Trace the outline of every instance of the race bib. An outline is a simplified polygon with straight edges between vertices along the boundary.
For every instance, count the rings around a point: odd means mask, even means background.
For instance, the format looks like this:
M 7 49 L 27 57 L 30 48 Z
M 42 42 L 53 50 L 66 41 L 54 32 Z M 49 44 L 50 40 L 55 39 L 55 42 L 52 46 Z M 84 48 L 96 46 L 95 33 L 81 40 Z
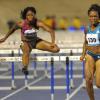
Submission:
M 24 31 L 24 35 L 27 39 L 34 40 L 34 38 L 38 37 L 37 36 L 37 34 L 35 33 L 37 33 L 35 29 L 30 29 L 32 30 L 26 30 Z
M 86 37 L 89 45 L 96 45 L 100 44 L 99 41 L 98 34 L 87 34 L 87 36 Z
M 32 29 L 30 30 L 25 30 L 24 34 L 26 35 L 30 35 L 31 34 L 36 33 L 36 30 Z

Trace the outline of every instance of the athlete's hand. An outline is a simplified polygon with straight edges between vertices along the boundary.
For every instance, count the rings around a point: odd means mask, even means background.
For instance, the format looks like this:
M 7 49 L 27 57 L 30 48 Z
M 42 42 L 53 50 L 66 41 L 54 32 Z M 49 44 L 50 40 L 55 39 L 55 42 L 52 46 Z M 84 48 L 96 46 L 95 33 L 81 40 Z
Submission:
M 0 38 L 0 43 L 2 43 L 7 39 L 3 38 L 1 40 Z
M 83 56 L 81 56 L 80 59 L 80 61 L 83 61 L 85 57 Z

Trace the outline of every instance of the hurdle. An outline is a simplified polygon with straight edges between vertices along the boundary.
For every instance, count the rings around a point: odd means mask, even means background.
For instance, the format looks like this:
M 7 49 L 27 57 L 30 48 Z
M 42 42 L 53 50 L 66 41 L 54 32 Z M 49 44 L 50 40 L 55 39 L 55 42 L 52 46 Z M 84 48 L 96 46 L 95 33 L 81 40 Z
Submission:
M 52 58 L 51 61 L 51 87 L 49 86 L 28 86 L 28 84 L 26 85 L 27 87 L 27 89 L 32 90 L 50 90 L 51 88 L 51 100 L 54 100 L 54 90 L 66 90 L 66 100 L 71 100 L 68 98 L 71 98 L 69 92 L 70 94 L 70 84 L 69 71 L 69 60 L 74 60 L 75 61 L 79 60 L 80 56 L 70 56 L 66 58 L 66 56 L 61 56 L 60 59 L 56 60 L 58 59 L 51 57 Z M 62 61 L 66 61 L 66 86 L 53 86 L 55 85 L 54 76 L 54 68 L 53 64 L 54 62 L 52 61 L 60 61 L 58 60 Z M 49 61 L 50 61 L 50 59 L 46 60 Z M 83 87 L 81 85 L 81 87 L 79 89 Z M 79 91 L 74 91 L 77 92 Z
M 37 57 L 37 54 L 32 55 L 34 56 L 34 60 L 32 62 L 34 70 L 33 68 L 33 75 L 35 79 L 38 75 L 37 74 L 37 70 L 36 72 L 37 68 L 36 70 L 37 64 L 36 59 L 37 59 L 36 55 Z
M 82 63 L 82 67 L 81 66 L 82 74 L 81 75 L 75 75 L 73 74 L 74 72 L 73 72 L 73 69 L 74 69 L 74 62 L 76 62 L 76 61 L 80 61 L 80 56 L 72 56 L 72 55 L 68 56 L 70 60 L 69 60 L 70 72 L 69 72 L 70 74 L 69 74 L 69 77 L 70 77 L 70 86 L 73 89 L 76 86 L 74 85 L 74 78 L 82 78 L 82 80 L 84 84 L 83 84 L 83 88 L 85 86 L 85 75 L 84 75 L 84 61 L 81 62 Z M 56 75 L 54 76 L 56 79 L 64 78 L 65 79 L 66 78 L 66 75 Z M 65 61 L 66 56 L 60 56 L 60 61 Z M 50 78 L 50 75 L 47 75 L 48 78 Z M 73 61 L 75 61 L 73 62 Z M 66 70 L 66 69 L 65 69 Z
M 51 89 L 51 100 L 54 100 L 54 92 L 55 88 L 57 90 L 64 90 L 62 89 L 66 90 L 66 97 L 67 99 L 65 100 L 69 100 L 71 98 L 69 94 L 70 90 L 69 84 L 70 80 L 69 75 L 68 76 L 69 72 L 69 62 L 72 61 L 78 61 L 80 58 L 80 56 L 68 56 L 68 58 L 65 57 L 67 56 L 59 56 L 61 57 L 57 56 L 37 56 L 35 60 L 34 58 L 31 60 L 36 61 L 52 61 L 51 65 L 51 67 L 53 71 L 51 71 L 53 76 L 51 76 L 51 79 L 55 80 L 54 79 L 54 71 L 53 73 L 54 69 L 54 64 L 53 66 L 54 62 L 53 61 L 66 61 L 66 71 L 67 74 L 66 74 L 66 78 L 67 78 L 66 81 L 66 86 L 54 86 L 54 81 L 51 82 L 51 84 L 53 84 L 52 88 L 49 86 L 36 86 L 38 87 L 34 86 L 29 86 L 28 83 L 28 78 L 29 77 L 25 76 L 25 85 L 27 89 L 32 90 L 47 90 Z M 0 57 L 0 62 L 12 62 L 12 72 L 13 70 L 12 77 L 13 75 L 12 80 L 12 87 L 6 88 L 8 87 L 0 87 L 0 91 L 1 89 L 5 90 L 3 89 L 7 90 L 11 90 L 13 86 L 13 88 L 15 88 L 14 79 L 15 78 L 14 75 L 14 62 L 18 62 L 22 61 L 21 57 Z M 53 60 L 51 60 L 52 57 Z M 69 60 L 66 60 L 67 59 Z M 84 63 L 83 64 L 84 66 Z
M 11 86 L 2 87 L 4 86 L 0 87 L 0 90 L 9 90 L 16 89 L 16 87 L 14 81 L 14 62 L 19 59 L 21 58 L 18 57 L 14 59 L 13 57 L 0 57 L 0 62 L 10 62 L 11 64 L 12 73 L 11 82 Z M 1 77 L 2 77 L 2 76 L 1 75 Z
M 7 54 L 10 54 L 11 56 L 12 52 L 15 54 L 21 55 L 22 53 L 21 49 L 19 47 L 18 49 L 6 50 L 7 49 L 4 50 L 0 49 L 0 54 L 5 54 L 3 53 Z M 50 54 L 50 52 L 45 51 L 41 52 L 41 50 L 37 50 L 35 49 L 33 50 L 32 51 L 32 55 L 34 53 L 35 56 L 37 52 L 38 53 L 45 53 L 45 55 Z M 59 54 L 64 53 L 70 53 L 71 49 L 67 49 L 69 48 L 65 49 L 61 49 Z M 38 76 L 37 75 L 36 68 L 36 61 L 33 61 L 34 71 L 34 77 Z M 81 51 L 81 49 L 77 48 L 79 49 L 74 48 L 73 50 L 72 48 L 73 53 L 78 53 L 76 52 L 80 53 Z M 46 60 L 45 62 L 45 74 L 47 77 L 47 66 L 46 68 L 47 64 L 46 66 Z M 32 76 L 31 75 L 31 77 L 32 77 Z
M 36 59 L 36 55 L 38 54 L 35 54 L 39 51 L 35 50 L 33 51 L 36 51 L 33 58 L 31 59 L 30 57 L 31 62 L 33 60 L 32 64 L 33 68 L 33 75 L 28 76 L 28 78 L 34 79 L 33 78 L 37 77 L 37 73 L 36 69 L 37 63 L 35 59 Z M 21 50 L 21 49 L 16 50 L 18 49 L 8 50 L 4 49 L 6 50 L 4 50 L 0 49 L 0 54 L 5 54 L 3 53 L 8 54 L 11 56 L 15 56 L 13 55 L 18 54 L 19 57 L 22 53 Z M 4 77 L 0 76 L 0 79 L 11 79 L 12 76 L 6 76 Z M 24 74 L 23 76 L 16 75 L 18 76 L 15 76 L 15 79 L 23 79 L 24 78 Z M 46 70 L 47 66 L 47 62 L 45 60 L 45 76 L 47 73 L 47 68 Z M 2 56 L 1 62 L 6 62 L 4 60 L 8 60 L 6 58 L 4 59 L 3 58 Z M 5 68 L 4 70 L 4 68 L 2 69 L 1 67 L 1 71 L 5 70 L 4 71 L 10 70 Z M 48 52 L 47 52 L 45 53 L 50 53 Z M 16 61 L 18 60 L 16 59 L 15 59 Z M 11 59 L 10 57 L 9 59 Z
M 54 67 L 52 63 L 54 62 L 51 62 L 51 79 L 52 81 L 51 82 L 52 86 L 51 87 L 49 86 L 30 86 L 26 85 L 29 90 L 50 90 L 51 88 L 51 100 L 54 100 L 54 90 L 66 90 L 66 97 L 67 99 L 65 100 L 69 100 L 70 94 L 69 96 L 70 88 L 69 84 L 70 86 L 69 82 L 70 84 L 69 74 L 69 62 L 70 61 L 66 60 L 66 56 L 60 56 L 62 57 L 58 58 L 58 60 L 55 58 L 53 58 L 53 56 L 51 56 L 55 62 L 56 61 L 66 61 L 66 74 L 67 72 L 66 77 L 66 86 L 54 86 L 55 81 L 54 80 L 54 71 L 53 67 Z M 70 55 L 69 59 L 71 60 L 75 60 L 73 61 L 79 60 L 80 56 L 76 56 L 72 57 L 74 56 L 71 57 Z M 50 61 L 51 59 L 46 60 L 48 59 L 45 60 Z M 50 57 L 50 56 L 49 55 L 49 57 Z M 58 57 L 58 56 L 57 55 L 57 57 Z M 68 59 L 68 58 L 67 57 L 67 59 Z
M 51 89 L 51 100 L 54 100 L 54 92 L 55 88 L 57 90 L 63 90 L 61 89 L 65 90 L 66 89 L 66 96 L 68 99 L 69 95 L 69 61 L 67 61 L 68 59 L 68 57 L 66 58 L 66 74 L 67 72 L 66 77 L 66 86 L 53 86 L 55 85 L 54 76 L 54 61 L 59 61 L 59 57 L 57 56 L 58 57 L 49 56 L 49 58 L 43 60 L 47 61 L 51 61 L 51 87 L 49 86 L 36 86 L 38 87 L 34 86 L 28 86 L 28 82 L 25 83 L 27 84 L 25 84 L 27 89 L 32 90 L 47 90 Z M 27 77 L 26 75 L 26 79 L 27 81 Z M 64 59 L 64 61 L 65 61 L 65 60 Z M 67 87 L 68 88 L 66 88 L 66 87 Z
M 16 55 L 17 53 L 19 57 L 20 55 L 21 57 L 22 53 L 21 49 L 17 47 L 17 49 L 15 46 L 14 48 L 10 49 L 12 48 L 8 49 L 0 49 L 0 54 L 7 54 L 11 55 L 13 51 L 13 53 Z M 82 49 L 83 48 L 78 47 L 80 48 L 61 48 L 60 52 L 59 53 L 59 54 L 66 53 L 70 53 L 70 49 L 71 51 L 72 49 L 73 53 L 81 53 Z M 32 50 L 31 54 L 38 54 L 36 53 L 43 54 L 44 52 L 45 56 L 48 54 L 52 54 L 50 52 L 38 50 L 37 49 L 33 49 L 35 50 Z M 34 70 L 33 71 L 34 75 L 33 76 L 34 78 L 37 77 L 37 73 L 36 66 L 35 67 L 36 62 L 34 60 L 33 62 L 33 66 Z M 47 67 L 46 62 L 45 60 L 45 70 L 43 69 L 45 72 L 46 78 L 47 76 L 47 69 L 46 65 Z M 6 71 L 6 70 L 10 70 L 8 69 L 6 69 L 2 68 Z M 19 77 L 14 77 L 16 78 L 20 77 L 18 76 Z M 32 76 L 29 77 L 32 78 Z M 8 78 L 10 78 L 9 76 Z M 29 69 L 30 71 L 30 68 Z M 23 75 L 23 77 L 24 77 L 24 76 Z M 7 80 L 7 77 L 6 78 Z
M 0 57 L 0 62 L 11 62 L 11 65 L 12 69 L 11 67 L 12 71 L 12 77 L 6 77 L 5 79 L 9 78 L 8 79 L 12 78 L 11 81 L 11 86 L 9 87 L 0 87 L 0 90 L 8 90 L 15 89 L 16 88 L 14 78 L 15 80 L 14 71 L 14 62 L 18 62 L 22 61 L 22 58 L 20 57 Z M 43 56 L 40 57 L 40 56 L 35 59 L 34 58 L 30 60 L 35 61 L 50 61 L 50 59 L 51 57 L 48 58 L 48 57 Z M 29 84 L 28 83 L 28 82 L 27 79 L 28 81 L 28 76 L 25 76 L 25 85 Z M 56 58 L 58 61 L 59 57 L 57 56 L 53 57 Z M 1 76 L 1 79 L 3 79 L 3 76 Z
M 37 74 L 37 54 L 33 54 L 33 58 L 29 59 L 32 61 L 32 65 L 33 69 L 32 68 L 33 71 L 33 75 L 35 79 L 38 75 Z M 48 75 L 48 68 L 47 70 L 48 66 L 48 61 L 45 60 L 44 63 L 44 70 L 43 68 L 45 75 L 46 78 Z M 47 54 L 44 54 L 44 57 L 47 57 Z

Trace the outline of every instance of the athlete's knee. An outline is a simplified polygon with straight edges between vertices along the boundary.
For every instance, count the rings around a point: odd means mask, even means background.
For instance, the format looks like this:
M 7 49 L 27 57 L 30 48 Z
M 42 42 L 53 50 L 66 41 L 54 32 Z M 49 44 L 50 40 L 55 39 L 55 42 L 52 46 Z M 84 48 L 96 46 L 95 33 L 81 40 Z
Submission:
M 92 75 L 89 75 L 85 74 L 85 77 L 86 83 L 91 85 L 92 83 L 93 85 L 93 79 Z
M 86 80 L 86 84 L 87 86 L 90 85 L 90 86 L 93 85 L 93 80 Z

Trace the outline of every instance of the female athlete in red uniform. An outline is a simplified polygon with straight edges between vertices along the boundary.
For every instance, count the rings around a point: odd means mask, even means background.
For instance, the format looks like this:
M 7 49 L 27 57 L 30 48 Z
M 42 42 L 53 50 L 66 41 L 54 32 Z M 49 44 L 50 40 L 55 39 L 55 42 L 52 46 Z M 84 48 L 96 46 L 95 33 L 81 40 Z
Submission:
M 21 16 L 23 20 L 21 21 L 15 22 L 15 24 L 13 24 L 10 28 L 9 32 L 5 35 L 5 37 L 0 40 L 0 42 L 4 42 L 11 34 L 15 32 L 15 30 L 20 29 L 21 31 L 21 39 L 23 43 L 21 46 L 21 48 L 23 52 L 22 58 L 22 62 L 24 67 L 22 68 L 22 72 L 26 75 L 28 75 L 28 71 L 29 57 L 30 53 L 32 49 L 33 48 L 46 51 L 52 52 L 54 53 L 59 52 L 60 49 L 59 48 L 55 43 L 55 32 L 47 26 L 41 21 L 36 18 L 36 9 L 33 7 L 28 7 L 26 8 L 21 12 Z M 51 42 L 46 41 L 41 39 L 42 38 L 37 37 L 37 33 L 39 29 L 40 28 L 41 28 L 50 33 L 51 37 Z

